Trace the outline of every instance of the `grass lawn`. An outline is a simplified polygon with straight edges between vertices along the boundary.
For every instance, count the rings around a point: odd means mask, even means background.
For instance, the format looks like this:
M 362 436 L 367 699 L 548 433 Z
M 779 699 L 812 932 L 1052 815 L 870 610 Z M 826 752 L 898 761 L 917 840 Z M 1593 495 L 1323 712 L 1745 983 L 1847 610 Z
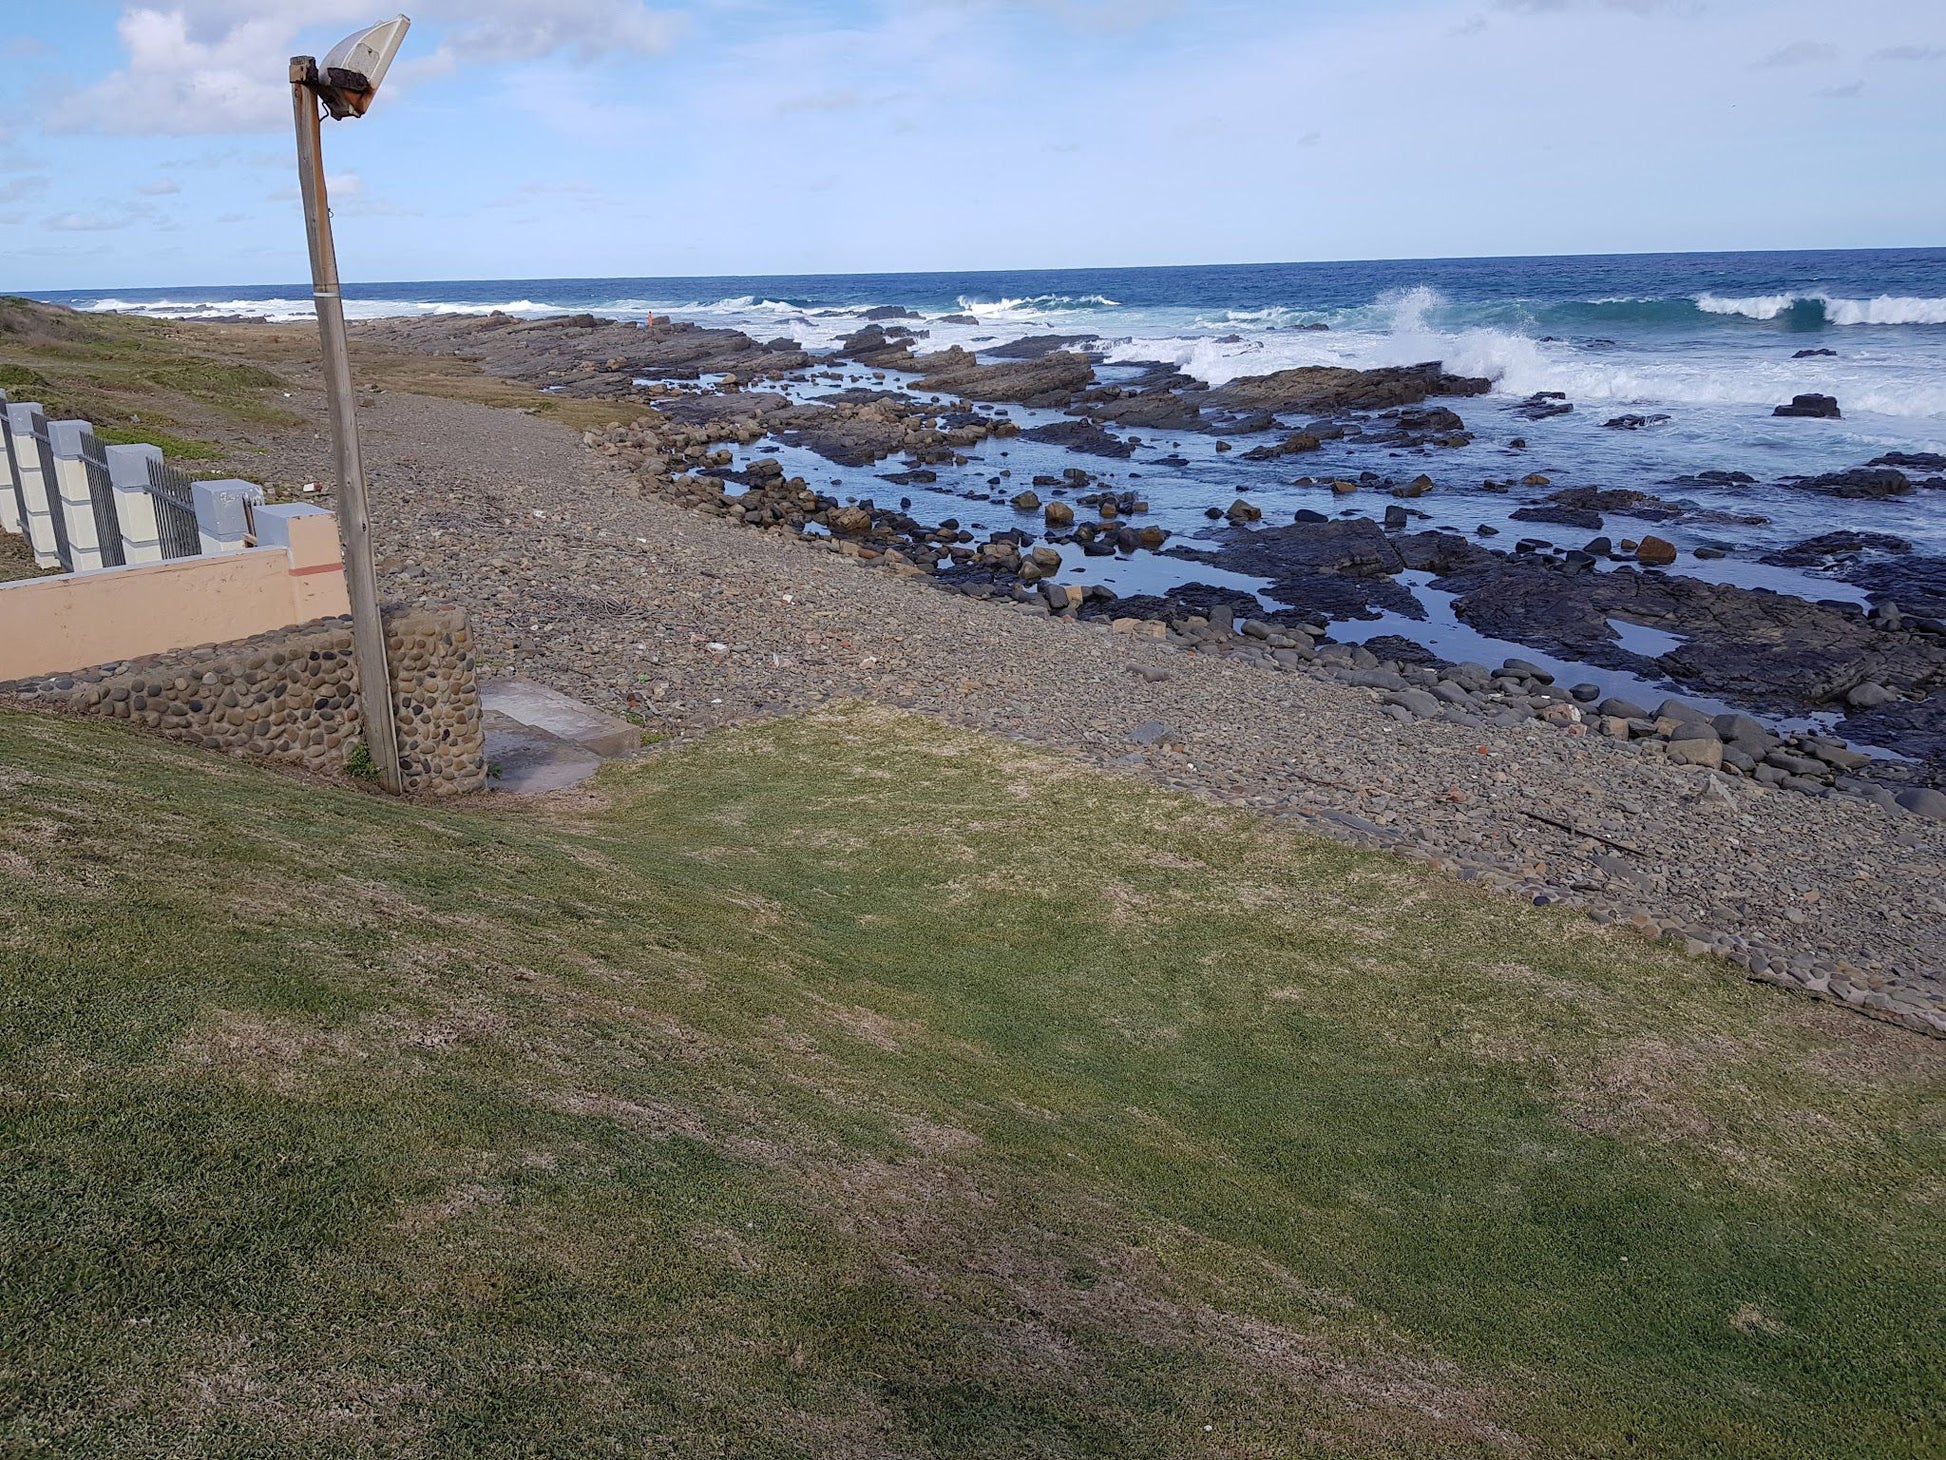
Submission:
M 862 710 L 726 733 L 614 769 L 566 806 L 426 808 L 231 764 L 94 723 L 0 714 L 0 1454 L 168 1456 L 1938 1456 L 1946 1442 L 1946 1050 L 1549 912 L 1514 907 L 1395 863 L 911 717 Z

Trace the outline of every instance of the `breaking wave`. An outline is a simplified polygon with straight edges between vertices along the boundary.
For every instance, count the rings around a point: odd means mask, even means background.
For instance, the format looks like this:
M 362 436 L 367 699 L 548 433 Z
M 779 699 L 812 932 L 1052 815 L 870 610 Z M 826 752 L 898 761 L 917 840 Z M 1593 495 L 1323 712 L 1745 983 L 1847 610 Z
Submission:
M 1946 298 L 1883 295 L 1868 299 L 1845 299 L 1822 293 L 1803 295 L 1784 293 L 1743 297 L 1726 297 L 1705 293 L 1695 298 L 1694 306 L 1705 314 L 1741 317 L 1765 323 L 1783 318 L 1807 324 L 1897 326 L 1946 324 Z
M 1453 373 L 1490 379 L 1501 394 L 1524 396 L 1543 391 L 1563 391 L 1571 400 L 1621 407 L 1677 404 L 1766 408 L 1806 388 L 1801 367 L 1788 360 L 1703 349 L 1676 352 L 1602 351 L 1562 339 L 1540 338 L 1516 328 L 1464 323 L 1468 314 L 1432 287 L 1422 286 L 1389 291 L 1367 306 L 1357 327 L 1314 333 L 1279 332 L 1192 338 L 1155 332 L 1116 342 L 1107 351 L 1112 362 L 1164 361 L 1215 387 L 1243 377 L 1308 366 L 1371 368 L 1439 360 Z M 1839 393 L 1848 411 L 1907 418 L 1946 418 L 1946 380 L 1933 372 L 1848 361 L 1828 363 L 1818 381 Z
M 1100 294 L 1077 296 L 1049 294 L 1037 296 L 983 301 L 969 296 L 960 296 L 958 302 L 961 311 L 986 319 L 1018 321 L 1028 321 L 1053 315 L 1122 307 L 1119 301 Z

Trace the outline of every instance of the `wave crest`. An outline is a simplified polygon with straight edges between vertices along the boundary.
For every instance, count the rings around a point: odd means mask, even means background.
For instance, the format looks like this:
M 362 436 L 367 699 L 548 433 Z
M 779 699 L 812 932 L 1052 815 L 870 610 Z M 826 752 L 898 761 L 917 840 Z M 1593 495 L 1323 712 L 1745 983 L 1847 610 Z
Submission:
M 1785 293 L 1738 298 L 1705 293 L 1694 299 L 1696 309 L 1708 314 L 1742 317 L 1767 323 L 1785 316 L 1804 316 L 1814 321 L 1837 326 L 1946 325 L 1946 298 L 1882 295 L 1869 299 L 1847 299 L 1820 292 L 1802 295 Z

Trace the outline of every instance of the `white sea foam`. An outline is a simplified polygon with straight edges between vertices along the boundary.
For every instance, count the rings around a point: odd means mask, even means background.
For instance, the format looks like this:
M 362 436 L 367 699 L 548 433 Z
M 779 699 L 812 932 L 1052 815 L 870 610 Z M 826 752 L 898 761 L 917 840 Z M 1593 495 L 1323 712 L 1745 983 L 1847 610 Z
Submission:
M 1841 325 L 1931 325 L 1946 324 L 1946 298 L 1902 297 L 1883 295 L 1869 300 L 1825 300 L 1825 313 L 1830 322 Z
M 1728 316 L 1739 316 L 1759 321 L 1770 321 L 1789 310 L 1798 302 L 1798 296 L 1791 294 L 1776 294 L 1743 298 L 1726 298 L 1706 293 L 1695 298 L 1696 307 L 1704 313 Z
M 1566 341 L 1543 341 L 1514 330 L 1483 326 L 1443 330 L 1435 321 L 1452 313 L 1448 300 L 1424 286 L 1387 293 L 1364 313 L 1366 327 L 1331 331 L 1245 334 L 1237 338 L 1146 333 L 1108 347 L 1110 361 L 1164 361 L 1216 387 L 1241 377 L 1306 366 L 1380 367 L 1438 360 L 1452 373 L 1489 378 L 1501 393 L 1523 396 L 1542 391 L 1563 391 L 1573 401 L 1614 406 L 1690 405 L 1765 408 L 1808 388 L 1801 364 L 1785 359 L 1697 351 L 1662 354 L 1592 352 Z M 1946 419 L 1946 377 L 1908 362 L 1847 359 L 1822 363 L 1816 385 L 1839 395 L 1848 414 Z
M 961 295 L 958 301 L 961 310 L 986 320 L 1004 320 L 1012 322 L 1028 322 L 1072 313 L 1120 307 L 1119 301 L 1100 295 L 1070 296 L 1049 294 L 1037 296 L 984 301 Z
M 244 318 L 281 322 L 315 318 L 313 302 L 308 298 L 273 297 L 264 299 L 127 301 L 111 297 L 99 299 L 86 306 L 86 312 L 135 314 L 154 318 L 188 320 Z M 527 300 L 480 303 L 444 301 L 398 301 L 345 299 L 344 312 L 351 320 L 426 316 L 483 315 L 499 312 L 526 318 L 540 318 L 577 312 L 566 308 Z
M 1818 304 L 1827 323 L 1839 326 L 1875 325 L 1885 326 L 1946 324 L 1946 298 L 1883 295 L 1869 299 L 1845 299 L 1820 292 L 1807 294 L 1777 294 L 1739 298 L 1728 298 L 1706 293 L 1695 298 L 1696 307 L 1707 314 L 1739 316 L 1758 321 L 1771 321 L 1803 304 Z

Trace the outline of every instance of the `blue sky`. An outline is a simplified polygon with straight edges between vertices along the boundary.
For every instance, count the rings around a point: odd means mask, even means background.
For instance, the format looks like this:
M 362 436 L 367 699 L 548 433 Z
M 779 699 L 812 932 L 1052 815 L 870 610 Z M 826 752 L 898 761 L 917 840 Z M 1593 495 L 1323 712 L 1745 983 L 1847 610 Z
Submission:
M 1856 247 L 1946 244 L 1946 3 L 1936 0 L 1022 0 L 421 0 L 405 53 L 370 117 L 326 128 L 345 275 L 368 280 L 878 271 L 1729 248 Z M 0 0 L 0 289 L 294 282 L 307 275 L 294 184 L 285 60 L 388 14 L 365 0 Z

